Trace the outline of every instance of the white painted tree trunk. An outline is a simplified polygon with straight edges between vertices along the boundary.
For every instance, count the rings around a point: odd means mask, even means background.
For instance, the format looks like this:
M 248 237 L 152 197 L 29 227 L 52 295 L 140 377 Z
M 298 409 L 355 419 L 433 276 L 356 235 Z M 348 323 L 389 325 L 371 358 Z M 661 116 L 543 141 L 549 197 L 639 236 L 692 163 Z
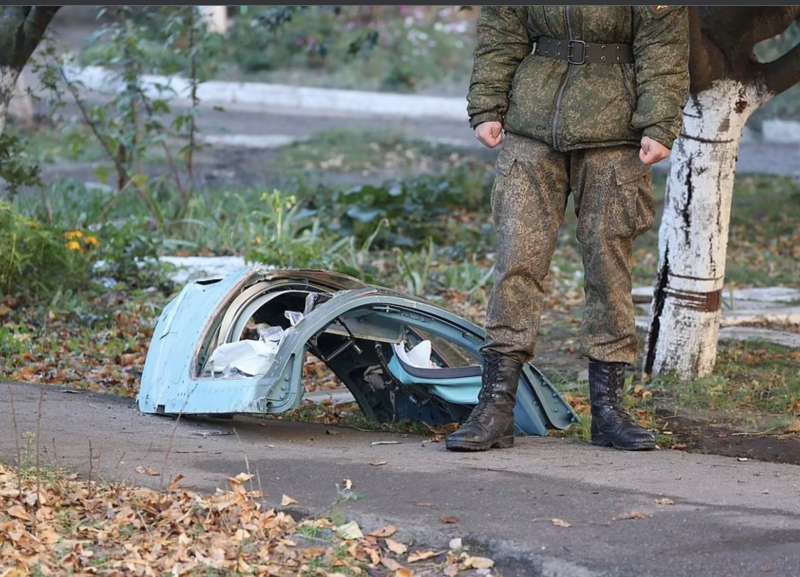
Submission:
M 227 14 L 227 5 L 221 6 L 199 6 L 198 9 L 207 26 L 209 31 L 215 33 L 224 34 L 227 32 L 229 25 L 229 20 Z
M 708 375 L 713 369 L 716 357 L 732 195 L 739 145 L 744 125 L 749 116 L 770 97 L 766 89 L 732 80 L 715 81 L 711 88 L 691 97 L 685 108 L 683 133 L 673 147 L 663 217 L 659 232 L 659 275 L 652 306 L 650 331 L 644 369 L 649 374 L 676 372 L 680 378 L 687 379 Z
M 5 127 L 9 103 L 14 94 L 16 82 L 19 75 L 19 71 L 9 66 L 0 66 L 0 134 L 2 134 Z

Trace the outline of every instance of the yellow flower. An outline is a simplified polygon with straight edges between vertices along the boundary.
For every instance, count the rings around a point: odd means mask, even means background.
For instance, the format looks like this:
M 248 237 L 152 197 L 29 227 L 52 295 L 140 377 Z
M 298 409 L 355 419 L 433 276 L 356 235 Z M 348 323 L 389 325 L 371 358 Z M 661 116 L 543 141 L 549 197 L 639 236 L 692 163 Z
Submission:
M 100 242 L 98 238 L 94 236 L 86 236 L 84 240 L 84 241 L 87 246 L 91 246 L 95 247 L 99 246 Z
M 70 240 L 70 241 L 66 243 L 66 248 L 73 251 L 81 251 L 82 249 L 80 243 L 74 240 Z
M 64 234 L 65 238 L 68 240 L 74 240 L 79 239 L 83 237 L 83 232 L 79 230 L 72 230 L 74 231 L 69 231 Z

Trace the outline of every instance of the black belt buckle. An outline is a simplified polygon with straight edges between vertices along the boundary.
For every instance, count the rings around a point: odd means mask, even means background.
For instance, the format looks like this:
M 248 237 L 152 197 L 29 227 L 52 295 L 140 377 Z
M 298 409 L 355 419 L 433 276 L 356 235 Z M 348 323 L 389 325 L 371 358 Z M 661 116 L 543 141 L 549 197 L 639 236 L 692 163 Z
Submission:
M 567 58 L 568 64 L 577 65 L 581 65 L 585 64 L 586 60 L 586 42 L 582 40 L 569 40 L 567 47 Z M 579 55 L 580 53 L 580 59 L 578 60 L 573 59 L 573 46 L 580 46 Z

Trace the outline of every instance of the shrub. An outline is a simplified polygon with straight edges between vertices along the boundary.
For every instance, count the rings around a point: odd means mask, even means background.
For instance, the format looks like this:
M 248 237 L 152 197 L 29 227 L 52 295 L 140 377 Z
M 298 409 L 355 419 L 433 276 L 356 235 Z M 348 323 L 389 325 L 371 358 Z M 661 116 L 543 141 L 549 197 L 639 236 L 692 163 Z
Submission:
M 38 221 L 18 214 L 10 204 L 0 201 L 0 293 L 5 294 L 21 294 L 34 298 L 46 297 L 60 290 L 76 290 L 88 281 L 91 269 L 91 258 L 97 238 L 91 235 L 75 234 L 80 231 L 66 232 L 62 230 L 48 227 Z
M 153 230 L 148 230 L 148 225 L 145 219 L 132 219 L 121 223 L 105 223 L 98 230 L 98 235 L 102 241 L 97 256 L 99 260 L 96 273 L 123 283 L 131 288 L 144 288 L 155 286 L 162 288 L 167 292 L 170 288 L 162 265 L 158 259 L 163 239 Z

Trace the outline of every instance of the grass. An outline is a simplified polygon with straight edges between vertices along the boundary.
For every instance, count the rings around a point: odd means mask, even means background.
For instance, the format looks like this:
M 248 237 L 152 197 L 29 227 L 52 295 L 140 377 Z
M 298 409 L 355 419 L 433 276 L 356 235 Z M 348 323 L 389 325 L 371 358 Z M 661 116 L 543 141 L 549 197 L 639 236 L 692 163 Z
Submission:
M 735 427 L 745 429 L 767 425 L 780 431 L 790 426 L 800 415 L 800 351 L 766 343 L 748 342 L 721 342 L 715 370 L 711 376 L 686 382 L 682 382 L 669 376 L 658 377 L 647 388 L 653 392 L 656 406 L 674 406 L 683 411 L 706 412 L 713 414 L 714 418 Z

